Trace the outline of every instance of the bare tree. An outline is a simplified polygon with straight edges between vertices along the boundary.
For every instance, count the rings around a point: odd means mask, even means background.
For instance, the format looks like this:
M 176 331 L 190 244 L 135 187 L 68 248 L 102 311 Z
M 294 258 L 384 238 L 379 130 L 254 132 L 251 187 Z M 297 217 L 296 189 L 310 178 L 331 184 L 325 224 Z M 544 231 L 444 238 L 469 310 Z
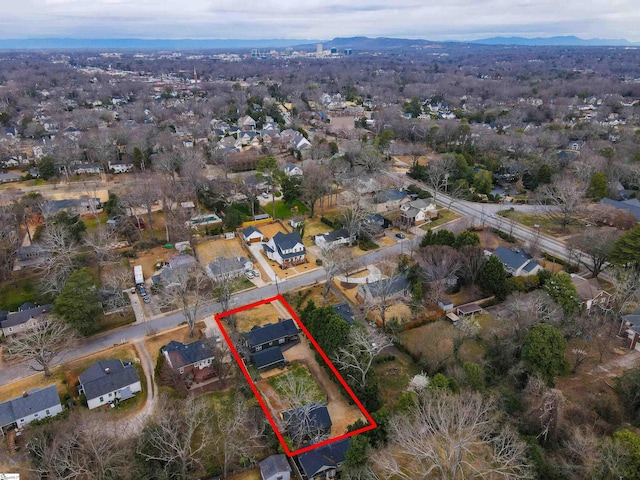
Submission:
M 455 165 L 455 161 L 453 157 L 448 155 L 445 155 L 438 158 L 431 160 L 427 166 L 427 173 L 426 182 L 433 190 L 434 203 L 437 199 L 437 194 L 442 191 L 446 192 L 448 188 L 450 175 Z
M 461 271 L 466 279 L 471 285 L 475 285 L 478 275 L 486 263 L 486 259 L 482 247 L 476 246 L 472 246 L 466 245 L 460 250 L 463 261 L 461 267 Z
M 0 198 L 0 279 L 8 279 L 13 269 L 13 264 L 17 255 L 17 251 L 20 245 L 21 236 L 20 235 L 20 226 L 21 222 L 17 212 L 8 204 L 5 205 L 2 198 Z
M 573 221 L 575 214 L 583 208 L 585 203 L 586 186 L 577 179 L 566 176 L 556 179 L 550 184 L 540 187 L 538 191 L 539 195 L 539 199 L 543 204 L 552 207 L 548 211 L 549 217 L 558 221 L 563 228 Z
M 40 285 L 43 293 L 47 294 L 58 295 L 62 290 L 66 281 L 74 269 L 74 260 L 78 253 L 80 247 L 74 239 L 65 225 L 49 223 L 45 229 L 40 244 L 41 248 L 49 254 L 42 257 L 43 261 L 37 267 L 42 273 L 40 281 Z
M 325 166 L 311 163 L 305 166 L 301 187 L 302 198 L 309 207 L 310 211 L 310 217 L 314 217 L 315 213 L 315 208 L 318 200 L 321 200 L 321 207 L 324 208 L 324 204 L 323 199 L 325 195 L 329 194 L 332 182 L 332 176 L 330 170 Z
M 55 362 L 60 360 L 59 356 L 66 350 L 72 348 L 76 338 L 74 330 L 63 321 L 52 315 L 46 315 L 38 326 L 31 331 L 24 335 L 13 335 L 8 338 L 7 342 L 8 358 L 30 362 L 28 367 L 37 372 L 43 371 L 46 378 L 51 375 L 50 368 Z
M 609 257 L 611 251 L 615 242 L 621 233 L 614 229 L 601 229 L 589 228 L 577 235 L 572 236 L 568 243 L 570 249 L 579 251 L 584 254 L 585 258 L 580 255 L 579 262 L 596 277 L 600 274 Z
M 217 434 L 216 450 L 222 455 L 223 461 L 222 476 L 226 477 L 233 462 L 245 458 L 252 458 L 264 448 L 264 437 L 260 423 L 250 403 L 237 394 L 231 404 L 216 409 L 214 415 L 217 426 Z
M 640 298 L 640 272 L 634 269 L 616 268 L 611 271 L 609 278 L 614 286 L 612 296 L 608 304 L 608 308 L 613 311 L 614 315 L 620 316 L 637 303 Z
M 131 273 L 130 269 L 123 266 L 110 269 L 103 281 L 103 285 L 108 288 L 110 294 L 104 302 L 103 300 L 103 307 L 106 312 L 119 311 L 124 312 L 125 307 L 130 304 L 127 292 L 127 289 L 133 286 L 131 279 Z
M 105 266 L 115 263 L 118 257 L 117 253 L 113 247 L 116 237 L 115 232 L 109 229 L 104 225 L 98 224 L 97 228 L 87 233 L 84 238 L 84 243 L 90 250 L 93 256 L 95 257 L 98 269 L 98 277 L 102 282 L 102 274 Z
M 148 462 L 154 461 L 160 463 L 165 471 L 172 477 L 183 479 L 191 478 L 191 473 L 202 466 L 202 459 L 216 442 L 216 437 L 214 431 L 214 419 L 211 411 L 204 399 L 197 399 L 191 396 L 180 403 L 164 395 L 159 398 L 155 415 L 149 418 L 141 433 L 137 449 L 137 453 Z
M 346 347 L 339 348 L 333 361 L 344 373 L 363 389 L 366 388 L 367 376 L 373 364 L 375 357 L 385 349 L 393 344 L 391 338 L 386 334 L 375 329 L 370 329 L 360 326 L 355 326 L 350 329 Z
M 397 298 L 406 282 L 406 276 L 402 273 L 394 269 L 388 269 L 388 278 L 382 279 L 374 283 L 370 283 L 363 285 L 366 292 L 364 300 L 364 307 L 366 312 L 376 312 L 380 315 L 382 331 L 386 333 L 387 321 L 387 313 L 391 307 L 397 304 Z
M 345 197 L 341 205 L 339 205 L 340 215 L 340 220 L 344 228 L 346 228 L 350 235 L 349 246 L 353 246 L 353 241 L 362 233 L 364 224 L 366 218 L 372 211 L 370 203 L 365 199 L 356 193 L 352 193 L 351 195 Z
M 526 446 L 518 437 L 516 432 L 509 427 L 501 426 L 499 414 L 493 404 L 478 394 L 464 393 L 460 395 L 426 392 L 418 397 L 418 404 L 409 412 L 396 414 L 389 422 L 389 445 L 371 456 L 374 470 L 381 478 L 414 479 L 420 478 L 473 479 L 495 478 L 510 479 L 532 478 L 525 456 Z
M 122 428 L 115 422 L 105 422 L 93 415 L 87 414 L 73 414 L 68 420 L 62 420 L 32 428 L 28 434 L 28 447 L 34 471 L 42 478 L 48 478 L 54 480 L 78 479 L 95 480 L 106 480 L 130 478 L 133 458 L 130 446 L 131 440 L 122 434 Z
M 550 438 L 555 438 L 560 427 L 565 399 L 561 391 L 554 388 L 549 388 L 543 380 L 537 377 L 530 377 L 529 381 L 525 390 L 528 404 L 528 411 L 527 415 L 529 424 L 536 432 L 536 436 L 546 441 Z
M 344 267 L 344 265 L 349 263 L 352 258 L 352 254 L 349 249 L 338 246 L 333 246 L 332 245 L 320 247 L 320 256 L 325 273 L 325 282 L 323 290 L 323 300 L 326 305 L 329 292 L 333 281 L 335 277 Z
M 421 247 L 416 253 L 415 257 L 425 273 L 426 278 L 429 283 L 429 299 L 435 303 L 442 299 L 444 293 L 447 287 L 447 279 L 456 274 L 460 270 L 463 265 L 463 259 L 460 253 L 453 248 L 445 245 Z
M 171 276 L 170 283 L 163 288 L 161 298 L 164 305 L 181 309 L 190 330 L 190 337 L 195 336 L 195 326 L 198 311 L 206 301 L 210 299 L 211 293 L 211 283 L 209 279 L 206 275 L 203 268 L 197 265 L 191 273 L 184 269 L 177 269 Z

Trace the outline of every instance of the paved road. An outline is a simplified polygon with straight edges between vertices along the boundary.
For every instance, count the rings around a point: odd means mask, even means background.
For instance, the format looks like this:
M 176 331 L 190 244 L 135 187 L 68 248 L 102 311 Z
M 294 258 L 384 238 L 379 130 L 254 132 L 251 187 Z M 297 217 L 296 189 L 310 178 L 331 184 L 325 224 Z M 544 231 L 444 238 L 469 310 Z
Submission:
M 537 238 L 540 248 L 564 259 L 568 257 L 566 248 L 563 243 L 551 237 L 541 234 L 535 230 L 512 223 L 494 213 L 506 206 L 466 202 L 438 192 L 438 202 L 456 212 L 474 219 L 477 225 L 491 226 L 510 233 L 515 237 L 525 241 L 531 241 Z M 185 321 L 183 314 L 178 312 L 154 317 L 142 323 L 137 323 L 120 329 L 87 339 L 71 351 L 67 351 L 60 361 L 70 361 L 119 344 L 144 338 L 148 333 L 154 331 L 158 332 L 175 326 Z M 242 292 L 232 296 L 231 307 L 248 304 L 283 293 L 321 282 L 325 280 L 325 270 L 319 269 L 262 287 Z M 359 258 L 362 265 L 375 264 L 390 254 L 408 253 L 417 243 L 424 231 L 415 228 L 416 234 L 389 247 L 380 249 Z M 0 386 L 32 374 L 26 363 L 6 367 L 0 371 Z M 215 302 L 202 307 L 198 314 L 199 319 L 221 312 L 220 304 Z M 513 205 L 518 211 L 543 212 L 542 207 L 535 205 Z M 428 189 L 425 185 L 402 175 L 402 179 Z

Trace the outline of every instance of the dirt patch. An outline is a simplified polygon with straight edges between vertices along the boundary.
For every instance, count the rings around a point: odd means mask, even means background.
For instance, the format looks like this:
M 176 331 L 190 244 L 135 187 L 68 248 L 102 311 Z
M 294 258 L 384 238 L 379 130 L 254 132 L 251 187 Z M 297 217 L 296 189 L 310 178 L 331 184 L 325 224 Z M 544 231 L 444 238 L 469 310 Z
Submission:
M 196 256 L 199 262 L 204 266 L 206 266 L 217 258 L 250 257 L 249 253 L 243 249 L 239 236 L 232 239 L 219 239 L 211 240 L 197 244 L 195 247 Z
M 292 307 L 299 313 L 307 304 L 307 302 L 312 300 L 317 306 L 325 305 L 323 295 L 324 289 L 324 285 L 318 285 L 311 287 L 286 294 L 286 297 Z M 330 288 L 327 298 L 326 305 L 333 305 L 341 301 Z
M 296 361 L 302 363 L 307 367 L 314 377 L 327 397 L 327 407 L 333 424 L 331 432 L 332 438 L 347 432 L 347 427 L 359 419 L 365 420 L 359 409 L 354 405 L 350 405 L 341 392 L 342 387 L 331 379 L 325 369 L 320 366 L 316 360 L 313 352 L 310 347 L 308 340 L 302 338 L 300 343 L 284 352 L 285 359 L 291 362 Z
M 273 302 L 268 304 L 264 304 L 236 314 L 235 315 L 236 330 L 241 333 L 250 331 L 256 325 L 261 326 L 270 323 L 277 323 L 279 318 L 282 318 L 282 314 L 278 310 L 274 303 L 281 303 L 279 302 Z
M 155 247 L 154 249 L 137 252 L 137 258 L 128 260 L 132 271 L 132 278 L 133 276 L 133 266 L 137 265 L 141 265 L 142 267 L 145 280 L 150 278 L 156 274 L 155 265 L 160 262 L 166 262 L 170 258 L 177 255 L 177 251 L 173 249 L 167 249 L 163 247 Z
M 259 225 L 256 227 L 262 232 L 264 236 L 268 238 L 272 238 L 276 234 L 279 232 L 284 233 L 290 233 L 287 227 L 279 222 L 274 222 L 274 223 Z
M 441 320 L 403 332 L 398 335 L 401 342 L 413 355 L 421 357 L 433 364 L 440 362 L 450 357 L 453 353 L 453 341 L 458 333 L 457 329 L 450 322 Z
M 387 236 L 384 236 L 376 239 L 375 238 L 375 242 L 384 247 L 389 246 L 395 245 L 397 242 L 395 239 Z

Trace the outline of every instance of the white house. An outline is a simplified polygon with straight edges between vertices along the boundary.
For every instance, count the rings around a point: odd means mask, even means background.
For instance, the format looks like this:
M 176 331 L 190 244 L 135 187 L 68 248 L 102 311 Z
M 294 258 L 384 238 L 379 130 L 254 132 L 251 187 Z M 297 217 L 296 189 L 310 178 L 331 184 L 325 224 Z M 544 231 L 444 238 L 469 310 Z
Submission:
M 134 166 L 133 163 L 122 161 L 113 162 L 109 161 L 108 166 L 109 171 L 115 174 L 127 173 L 132 171 Z
M 247 243 L 251 243 L 262 242 L 264 238 L 263 233 L 257 228 L 253 226 L 249 226 L 242 231 L 242 235 L 243 241 Z
M 79 384 L 78 391 L 85 394 L 89 410 L 93 409 L 109 403 L 121 401 L 132 397 L 142 390 L 140 380 L 136 368 L 132 365 L 123 365 L 122 361 L 115 359 L 109 359 L 96 362 L 81 374 L 79 376 Z
M 278 231 L 263 247 L 264 251 L 269 259 L 277 262 L 282 268 L 286 268 L 306 262 L 306 249 L 298 232 L 294 232 L 286 234 Z
M 349 232 L 345 227 L 341 229 L 337 230 L 323 234 L 316 235 L 314 239 L 314 243 L 321 248 L 325 248 L 332 247 L 349 243 L 352 237 Z
M 0 403 L 0 430 L 4 433 L 8 429 L 14 426 L 19 428 L 35 420 L 54 416 L 63 411 L 55 384 L 40 389 L 36 389 L 28 392 L 24 392 L 22 396 Z
M 304 174 L 303 173 L 302 169 L 298 166 L 290 162 L 287 162 L 284 166 L 284 173 L 288 176 L 290 177 L 295 176 L 301 176 Z
M 400 216 L 398 219 L 403 226 L 415 226 L 420 225 L 437 217 L 438 215 L 435 203 L 425 199 L 418 199 L 400 205 Z

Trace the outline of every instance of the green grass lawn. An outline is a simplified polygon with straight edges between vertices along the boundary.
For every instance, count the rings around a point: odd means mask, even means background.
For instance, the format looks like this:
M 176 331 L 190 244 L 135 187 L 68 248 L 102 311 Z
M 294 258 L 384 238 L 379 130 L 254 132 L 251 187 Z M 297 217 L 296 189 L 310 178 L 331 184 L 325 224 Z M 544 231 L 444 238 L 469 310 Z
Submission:
M 451 210 L 447 209 L 438 209 L 439 218 L 427 224 L 421 226 L 420 228 L 424 230 L 428 230 L 438 226 L 449 222 L 460 217 L 461 216 Z
M 326 401 L 326 397 L 315 379 L 306 366 L 298 363 L 293 363 L 285 373 L 268 378 L 268 382 L 280 396 L 288 397 L 292 394 L 296 394 L 298 390 L 305 391 L 305 396 L 310 395 L 306 398 L 310 398 L 312 402 L 321 402 Z
M 0 289 L 2 293 L 0 296 L 0 310 L 13 311 L 17 311 L 18 307 L 26 302 L 35 302 L 38 300 L 36 291 L 35 290 L 35 281 L 31 278 L 25 278 L 27 279 L 9 281 L 0 285 Z
M 537 214 L 506 210 L 498 211 L 498 215 L 515 222 L 531 228 L 538 228 L 534 226 L 539 224 L 539 228 L 542 233 L 558 237 L 574 234 L 583 230 L 585 223 L 584 221 L 576 217 L 570 224 L 563 228 L 559 221 L 545 214 Z
M 275 218 L 280 219 L 289 218 L 294 216 L 304 214 L 310 210 L 303 204 L 300 201 L 296 200 L 290 205 L 285 204 L 283 200 L 277 200 L 275 203 Z M 271 203 L 262 207 L 265 213 L 272 214 L 273 212 L 273 206 Z M 298 206 L 298 210 L 296 213 L 292 207 Z

